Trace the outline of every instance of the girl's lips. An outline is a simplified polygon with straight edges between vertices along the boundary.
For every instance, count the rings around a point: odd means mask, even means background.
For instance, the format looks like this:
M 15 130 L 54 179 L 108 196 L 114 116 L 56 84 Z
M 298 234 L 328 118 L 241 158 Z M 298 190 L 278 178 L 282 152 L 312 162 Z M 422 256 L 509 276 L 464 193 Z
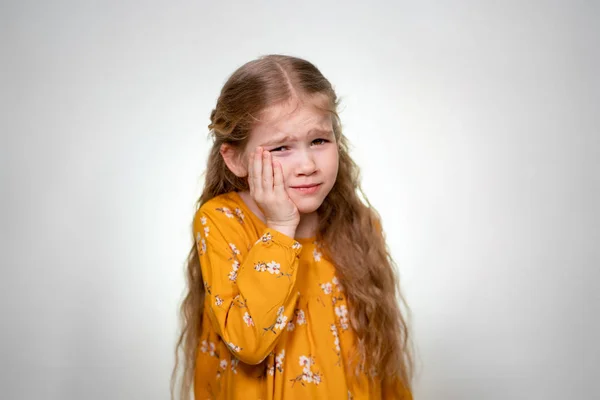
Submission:
M 318 184 L 313 186 L 307 187 L 294 187 L 292 188 L 303 194 L 311 194 L 316 192 L 319 188 L 321 184 Z

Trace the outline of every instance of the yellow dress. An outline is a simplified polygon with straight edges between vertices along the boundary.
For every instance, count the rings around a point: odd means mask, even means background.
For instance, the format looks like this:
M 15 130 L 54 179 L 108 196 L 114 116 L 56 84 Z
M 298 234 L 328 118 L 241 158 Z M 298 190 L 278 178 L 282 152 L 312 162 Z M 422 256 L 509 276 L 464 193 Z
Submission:
M 366 375 L 351 379 L 352 374 L 345 369 L 345 362 L 353 346 L 354 337 L 349 324 L 349 314 L 344 292 L 335 275 L 335 267 L 320 253 L 320 244 L 313 238 L 295 239 L 267 227 L 246 205 L 237 192 L 230 192 L 211 199 L 196 212 L 193 225 L 205 289 L 204 321 L 197 356 L 194 392 L 196 400 L 213 399 L 349 399 L 412 398 L 409 392 L 398 388 L 394 396 L 384 395 L 380 386 L 369 382 Z

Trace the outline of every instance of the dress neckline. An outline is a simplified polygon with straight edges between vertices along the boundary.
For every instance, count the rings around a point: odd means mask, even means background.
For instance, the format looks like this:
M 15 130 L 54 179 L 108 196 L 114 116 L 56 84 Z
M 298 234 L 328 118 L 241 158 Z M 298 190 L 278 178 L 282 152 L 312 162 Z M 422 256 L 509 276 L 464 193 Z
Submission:
M 267 228 L 267 226 L 250 208 L 245 202 L 243 198 L 241 197 L 240 193 L 236 191 L 231 192 L 237 199 L 237 203 L 243 208 L 245 213 L 250 216 L 251 219 L 257 224 L 263 228 Z M 312 243 L 316 240 L 316 236 L 306 238 L 293 238 L 298 242 L 304 245 Z

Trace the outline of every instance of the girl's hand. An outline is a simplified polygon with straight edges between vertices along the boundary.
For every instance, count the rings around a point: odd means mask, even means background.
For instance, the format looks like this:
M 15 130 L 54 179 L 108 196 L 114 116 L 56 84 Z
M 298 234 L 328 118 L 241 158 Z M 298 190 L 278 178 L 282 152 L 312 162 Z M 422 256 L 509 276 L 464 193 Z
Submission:
M 300 221 L 300 215 L 297 207 L 285 190 L 282 166 L 276 161 L 272 161 L 270 152 L 264 151 L 261 147 L 257 147 L 254 153 L 249 157 L 248 174 L 248 180 L 250 189 L 250 193 L 252 197 L 261 209 L 266 219 L 267 226 L 280 231 L 293 237 L 296 229 Z

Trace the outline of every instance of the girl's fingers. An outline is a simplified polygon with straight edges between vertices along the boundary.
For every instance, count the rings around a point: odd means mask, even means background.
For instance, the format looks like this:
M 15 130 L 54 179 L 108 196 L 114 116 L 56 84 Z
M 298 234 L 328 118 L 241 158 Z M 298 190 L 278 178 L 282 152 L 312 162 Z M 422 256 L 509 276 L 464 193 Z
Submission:
M 253 185 L 254 187 L 253 178 L 253 170 L 252 166 L 253 162 L 253 155 L 250 155 L 246 158 L 248 158 L 247 169 L 248 176 L 247 178 L 249 186 L 251 193 L 253 193 Z
M 262 169 L 262 175 L 263 191 L 266 193 L 272 192 L 273 188 L 273 170 L 270 151 L 262 152 L 263 156 L 262 160 L 263 164 Z
M 256 150 L 253 155 L 253 161 L 251 166 L 253 173 L 252 180 L 255 192 L 262 193 L 263 186 L 261 181 L 262 179 L 262 150 L 259 146 Z
M 281 165 L 278 161 L 273 161 L 274 174 L 273 187 L 274 192 L 277 194 L 283 195 L 285 193 L 283 175 Z

